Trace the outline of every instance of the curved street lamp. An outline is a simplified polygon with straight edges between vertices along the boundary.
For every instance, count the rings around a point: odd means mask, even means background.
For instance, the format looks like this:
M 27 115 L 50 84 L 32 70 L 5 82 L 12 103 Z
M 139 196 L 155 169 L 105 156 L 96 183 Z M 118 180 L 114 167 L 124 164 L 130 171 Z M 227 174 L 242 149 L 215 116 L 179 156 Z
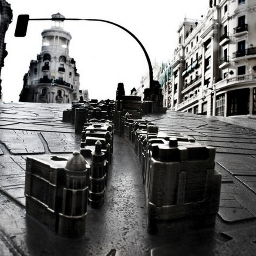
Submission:
M 135 39 L 142 49 L 144 53 L 147 60 L 149 72 L 149 87 L 152 88 L 154 87 L 153 82 L 153 71 L 150 59 L 148 54 L 145 48 L 138 38 L 132 33 L 129 30 L 118 24 L 110 21 L 99 19 L 89 19 L 69 18 L 58 17 L 48 18 L 42 18 L 30 19 L 28 14 L 18 15 L 15 33 L 15 37 L 25 37 L 26 35 L 28 23 L 29 20 L 47 20 L 58 21 L 71 20 L 76 21 L 74 20 L 81 21 L 97 21 L 106 23 L 119 27 L 130 35 Z

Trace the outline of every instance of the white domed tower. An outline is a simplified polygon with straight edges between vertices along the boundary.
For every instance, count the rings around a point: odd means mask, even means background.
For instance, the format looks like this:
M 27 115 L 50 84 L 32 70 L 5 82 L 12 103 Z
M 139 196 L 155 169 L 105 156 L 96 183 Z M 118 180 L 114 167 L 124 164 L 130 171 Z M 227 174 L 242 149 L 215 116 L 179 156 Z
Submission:
M 60 19 L 52 22 L 52 27 L 43 31 L 42 34 L 42 46 L 41 53 L 37 55 L 37 60 L 32 60 L 30 63 L 29 72 L 24 75 L 24 83 L 22 91 L 20 95 L 20 101 L 31 102 L 54 103 L 68 103 L 75 100 L 78 100 L 79 88 L 80 85 L 79 80 L 79 75 L 77 72 L 75 60 L 69 56 L 69 44 L 72 37 L 69 32 L 65 31 L 63 28 L 63 22 L 65 17 L 59 13 L 52 15 L 52 18 L 56 18 Z

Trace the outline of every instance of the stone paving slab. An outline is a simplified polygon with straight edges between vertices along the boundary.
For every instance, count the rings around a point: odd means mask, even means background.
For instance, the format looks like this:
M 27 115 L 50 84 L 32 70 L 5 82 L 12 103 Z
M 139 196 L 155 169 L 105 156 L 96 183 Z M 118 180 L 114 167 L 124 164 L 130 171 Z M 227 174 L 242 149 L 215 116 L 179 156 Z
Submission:
M 0 139 L 1 143 L 5 145 L 9 151 L 13 154 L 24 154 L 41 153 L 45 153 L 45 151 L 42 143 L 37 133 L 29 131 L 11 130 L 0 130 Z
M 80 150 L 80 146 L 81 136 L 74 133 L 71 134 L 67 133 L 66 134 L 62 133 L 58 133 L 54 132 L 54 133 L 45 132 L 41 132 L 41 133 L 47 144 L 51 153 L 71 153 L 76 150 Z

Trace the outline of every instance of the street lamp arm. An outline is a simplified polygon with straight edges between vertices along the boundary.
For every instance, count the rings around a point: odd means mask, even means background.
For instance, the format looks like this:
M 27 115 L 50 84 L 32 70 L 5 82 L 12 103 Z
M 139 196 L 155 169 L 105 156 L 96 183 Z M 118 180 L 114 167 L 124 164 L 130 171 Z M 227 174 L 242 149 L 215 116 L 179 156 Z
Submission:
M 122 26 L 116 23 L 107 20 L 97 19 L 89 19 L 69 18 L 60 17 L 46 18 L 39 18 L 29 19 L 29 15 L 25 14 L 23 15 L 19 15 L 17 21 L 15 35 L 17 37 L 24 37 L 26 34 L 28 22 L 30 20 L 39 21 L 42 20 L 63 21 L 66 20 L 73 20 L 82 21 L 80 20 L 89 21 L 95 21 L 107 23 L 116 26 L 120 28 L 126 32 L 135 39 L 142 49 L 144 53 L 147 60 L 149 71 L 150 88 L 153 88 L 153 71 L 150 59 L 148 54 L 145 48 L 138 38 L 131 32 L 129 30 Z
M 126 32 L 130 35 L 135 39 L 142 49 L 144 53 L 147 60 L 149 71 L 150 88 L 153 88 L 153 71 L 151 62 L 148 54 L 145 48 L 138 38 L 131 32 L 129 30 L 122 26 L 116 23 L 110 21 L 99 19 L 85 19 L 83 20 L 90 21 L 97 21 L 111 24 L 120 28 Z

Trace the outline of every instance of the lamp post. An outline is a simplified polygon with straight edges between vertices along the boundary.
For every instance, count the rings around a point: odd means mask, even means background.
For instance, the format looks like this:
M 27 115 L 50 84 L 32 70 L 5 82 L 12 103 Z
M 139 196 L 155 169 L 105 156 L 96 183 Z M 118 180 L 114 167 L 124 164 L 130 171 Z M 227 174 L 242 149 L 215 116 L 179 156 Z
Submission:
M 107 23 L 118 27 L 125 31 L 135 39 L 142 49 L 144 53 L 147 60 L 149 72 L 149 82 L 150 88 L 154 88 L 153 81 L 153 71 L 151 62 L 148 54 L 145 48 L 138 38 L 126 28 L 116 23 L 107 20 L 97 19 L 89 19 L 71 18 L 67 18 L 59 17 L 61 18 L 56 17 L 50 18 L 38 18 L 30 19 L 28 14 L 18 15 L 15 33 L 15 37 L 25 37 L 29 20 L 32 21 L 42 21 L 46 20 L 59 21 L 69 20 L 78 21 L 95 21 Z

